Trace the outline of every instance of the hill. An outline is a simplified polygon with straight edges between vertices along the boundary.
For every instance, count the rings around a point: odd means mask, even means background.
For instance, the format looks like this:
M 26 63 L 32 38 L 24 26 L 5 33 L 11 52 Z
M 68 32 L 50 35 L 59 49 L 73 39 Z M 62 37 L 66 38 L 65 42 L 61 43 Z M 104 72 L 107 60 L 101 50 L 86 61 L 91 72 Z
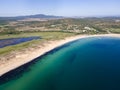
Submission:
M 46 19 L 50 19 L 59 18 L 57 19 L 62 18 L 64 18 L 62 16 L 58 16 L 48 15 L 41 14 L 38 14 L 34 15 L 23 16 L 9 17 L 0 17 L 0 20 L 20 20 L 32 18 L 37 18 Z

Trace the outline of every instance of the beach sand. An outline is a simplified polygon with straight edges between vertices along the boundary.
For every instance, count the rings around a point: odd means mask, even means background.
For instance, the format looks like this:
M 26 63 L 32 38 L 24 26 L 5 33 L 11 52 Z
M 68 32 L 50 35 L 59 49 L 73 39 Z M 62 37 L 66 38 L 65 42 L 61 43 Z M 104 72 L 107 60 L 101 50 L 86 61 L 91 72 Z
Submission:
M 40 44 L 38 48 L 37 46 L 37 48 L 26 51 L 21 52 L 23 53 L 16 54 L 14 58 L 10 58 L 9 60 L 0 60 L 0 76 L 1 76 L 6 73 L 24 64 L 29 62 L 42 55 L 51 50 L 60 46 L 64 44 L 78 39 L 90 37 L 103 36 L 116 37 L 120 37 L 120 35 L 118 34 L 102 34 L 100 35 L 78 35 L 73 37 L 69 37 L 65 39 L 61 40 L 53 41 L 46 42 L 42 47 Z

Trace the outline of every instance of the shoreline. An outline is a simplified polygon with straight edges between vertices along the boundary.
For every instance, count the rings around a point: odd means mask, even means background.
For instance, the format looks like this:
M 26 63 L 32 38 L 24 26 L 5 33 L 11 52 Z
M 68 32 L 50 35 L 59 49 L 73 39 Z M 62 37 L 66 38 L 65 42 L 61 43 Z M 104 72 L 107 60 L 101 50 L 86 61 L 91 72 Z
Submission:
M 75 35 L 77 36 L 68 37 L 62 40 L 54 41 L 48 41 L 48 42 L 43 45 L 45 46 L 38 45 L 41 46 L 34 49 L 32 49 L 28 51 L 23 52 L 17 55 L 13 58 L 10 58 L 10 60 L 0 61 L 0 69 L 1 67 L 0 72 L 0 76 L 4 75 L 6 73 L 19 67 L 27 63 L 32 61 L 36 58 L 39 57 L 52 50 L 69 42 L 71 42 L 78 39 L 93 37 L 105 36 L 110 37 L 118 37 L 119 39 L 120 35 L 120 34 L 100 34 L 96 35 Z

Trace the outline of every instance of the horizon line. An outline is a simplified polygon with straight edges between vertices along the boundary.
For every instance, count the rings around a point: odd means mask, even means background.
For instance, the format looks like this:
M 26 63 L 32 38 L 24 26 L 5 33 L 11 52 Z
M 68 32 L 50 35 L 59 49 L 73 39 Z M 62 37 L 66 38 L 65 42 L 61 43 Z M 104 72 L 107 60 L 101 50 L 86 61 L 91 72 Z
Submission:
M 61 15 L 57 15 L 47 14 L 27 14 L 23 15 L 13 15 L 5 16 L 7 15 L 2 16 L 4 15 L 0 16 L 1 17 L 20 17 L 24 16 L 22 17 L 27 16 L 42 15 L 49 16 L 55 16 L 66 17 L 70 18 L 68 17 L 79 17 L 77 18 L 82 17 L 120 17 L 120 15 L 80 15 L 68 16 L 64 15 L 66 16 Z

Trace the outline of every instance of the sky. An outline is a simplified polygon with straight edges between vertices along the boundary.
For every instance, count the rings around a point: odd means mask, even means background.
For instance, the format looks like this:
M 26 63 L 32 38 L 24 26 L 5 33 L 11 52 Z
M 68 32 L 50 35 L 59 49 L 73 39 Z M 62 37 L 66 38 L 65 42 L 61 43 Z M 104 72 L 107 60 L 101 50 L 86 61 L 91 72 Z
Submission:
M 26 15 L 43 14 L 49 15 L 64 16 L 117 16 L 115 15 L 120 16 L 120 0 L 0 0 L 0 16 L 17 16 Z

